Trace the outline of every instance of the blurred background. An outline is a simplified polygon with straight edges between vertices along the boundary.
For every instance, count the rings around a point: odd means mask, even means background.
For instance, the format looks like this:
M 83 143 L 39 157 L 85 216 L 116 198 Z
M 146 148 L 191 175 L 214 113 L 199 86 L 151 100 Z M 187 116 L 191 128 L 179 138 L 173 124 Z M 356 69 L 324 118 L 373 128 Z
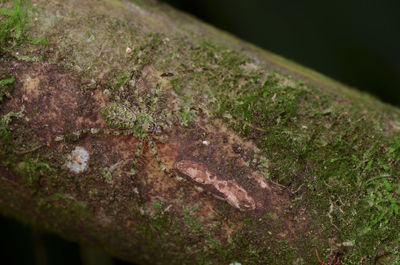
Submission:
M 284 0 L 277 1 L 263 0 L 191 0 L 163 0 L 156 3 L 160 5 L 168 3 L 222 29 L 272 52 L 283 56 L 356 88 L 375 95 L 390 104 L 400 106 L 400 1 L 394 0 L 377 1 L 373 0 L 329 1 L 312 0 L 306 1 Z M 119 265 L 130 264 L 110 257 L 100 250 L 89 246 L 82 246 L 62 239 L 57 236 L 33 230 L 10 219 L 0 216 L 0 228 L 2 261 L 9 261 L 8 264 L 57 265 L 71 264 L 76 265 Z
M 384 101 L 395 105 L 400 106 L 400 0 L 390 0 L 378 1 L 374 0 L 328 1 L 309 0 L 305 1 L 285 0 L 276 1 L 268 0 L 206 0 L 196 1 L 174 0 L 162 0 L 168 3 L 240 38 L 327 75 L 346 84 L 375 95 Z

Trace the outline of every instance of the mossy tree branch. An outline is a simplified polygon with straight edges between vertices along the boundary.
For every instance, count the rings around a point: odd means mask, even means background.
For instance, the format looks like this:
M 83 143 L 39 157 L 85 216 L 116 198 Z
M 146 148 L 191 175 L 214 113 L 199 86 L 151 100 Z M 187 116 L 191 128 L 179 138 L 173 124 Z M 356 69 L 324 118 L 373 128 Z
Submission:
M 8 34 L 0 57 L 0 81 L 0 102 L 1 128 L 0 148 L 0 211 L 5 214 L 72 239 L 102 246 L 115 255 L 142 264 L 228 264 L 235 261 L 245 264 L 312 264 L 317 262 L 316 248 L 321 259 L 339 258 L 343 264 L 387 264 L 400 261 L 399 213 L 400 111 L 377 100 L 296 64 L 247 44 L 162 4 L 143 1 L 91 0 L 83 1 L 36 0 L 28 13 L 30 25 L 17 35 Z M 94 132 L 110 129 L 99 114 L 101 108 L 114 101 L 133 101 L 158 87 L 168 100 L 160 103 L 155 96 L 144 98 L 144 104 L 150 102 L 174 114 L 166 119 L 173 125 L 166 131 L 167 141 L 156 141 L 157 153 L 172 178 L 162 170 L 150 148 L 144 149 L 135 177 L 131 173 L 132 160 L 139 141 L 135 135 L 112 135 Z M 151 122 L 155 113 L 143 116 Z M 1 7 L 12 10 L 10 2 Z

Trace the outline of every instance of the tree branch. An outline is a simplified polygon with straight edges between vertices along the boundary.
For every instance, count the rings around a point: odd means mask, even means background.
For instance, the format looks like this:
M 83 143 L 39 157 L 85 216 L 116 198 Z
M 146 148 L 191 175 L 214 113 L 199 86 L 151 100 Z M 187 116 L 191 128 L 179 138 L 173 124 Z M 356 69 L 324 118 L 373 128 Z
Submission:
M 346 264 L 367 264 L 365 260 L 389 255 L 395 261 L 396 235 L 399 225 L 398 214 L 400 145 L 396 136 L 400 130 L 400 111 L 305 68 L 249 45 L 162 4 L 138 1 L 54 1 L 36 0 L 30 15 L 31 24 L 21 42 L 9 41 L 0 58 L 0 78 L 16 78 L 3 86 L 9 96 L 1 102 L 0 201 L 1 212 L 68 238 L 102 246 L 118 257 L 142 264 L 228 264 L 236 261 L 245 264 L 311 264 L 317 261 L 316 248 L 323 261 L 334 257 Z M 385 251 L 369 252 L 383 244 Z M 137 173 L 132 175 L 132 162 Z

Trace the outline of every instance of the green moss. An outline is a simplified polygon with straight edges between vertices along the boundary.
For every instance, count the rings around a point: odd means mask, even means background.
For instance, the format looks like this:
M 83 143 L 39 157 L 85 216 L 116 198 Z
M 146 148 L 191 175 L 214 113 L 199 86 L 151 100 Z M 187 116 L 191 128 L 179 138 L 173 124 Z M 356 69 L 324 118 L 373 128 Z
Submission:
M 0 79 L 0 104 L 2 103 L 3 99 L 4 96 L 9 97 L 10 97 L 11 93 L 13 89 L 13 84 L 15 80 L 15 78 L 11 76 L 12 77 L 3 78 L 5 79 Z M 1 78 L 1 73 L 0 76 Z
M 44 61 L 44 56 L 37 57 L 35 56 L 32 57 L 23 55 L 15 55 L 16 58 L 23 61 L 30 62 L 40 62 Z
M 11 77 L 1 80 L 0 81 L 0 88 L 4 87 L 4 86 L 13 84 L 15 80 L 15 78 Z
M 37 45 L 39 44 L 46 45 L 46 46 L 50 44 L 47 40 L 46 37 L 42 36 L 38 37 L 28 37 L 28 39 L 32 44 Z
M 22 178 L 25 178 L 27 182 L 27 185 L 30 186 L 38 184 L 39 178 L 51 172 L 55 171 L 48 163 L 40 161 L 39 159 L 35 159 L 28 156 L 23 161 L 17 164 L 16 169 L 16 170 Z
M 27 23 L 28 12 L 31 8 L 30 2 L 21 0 L 13 0 L 13 6 L 6 8 L 0 7 L 0 53 L 6 46 L 7 42 L 11 39 L 20 40 L 22 36 L 24 28 Z
M 242 257 L 238 261 L 249 263 L 263 261 L 274 264 L 286 264 L 297 259 L 299 265 L 317 261 L 313 250 L 318 246 L 321 255 L 329 255 L 324 250 L 331 248 L 328 241 L 333 226 L 337 243 L 354 241 L 358 248 L 343 247 L 343 261 L 347 264 L 358 264 L 361 258 L 372 253 L 369 251 L 385 244 L 389 253 L 397 253 L 398 245 L 393 243 L 399 223 L 398 218 L 399 204 L 398 183 L 395 178 L 399 173 L 397 167 L 392 166 L 398 159 L 398 138 L 389 138 L 382 132 L 379 111 L 365 103 L 363 98 L 353 97 L 330 90 L 323 91 L 286 75 L 253 65 L 250 59 L 227 48 L 209 41 L 193 44 L 186 39 L 177 38 L 167 43 L 160 42 L 150 50 L 157 50 L 157 55 L 151 58 L 160 71 L 181 73 L 171 79 L 172 88 L 182 97 L 181 102 L 185 102 L 185 98 L 193 98 L 199 105 L 212 109 L 215 116 L 221 118 L 242 136 L 253 140 L 262 151 L 262 156 L 254 166 L 261 171 L 269 166 L 267 177 L 284 185 L 290 185 L 294 191 L 300 187 L 304 195 L 293 205 L 306 206 L 316 227 L 320 227 L 321 238 L 312 233 L 306 235 L 303 244 L 297 248 L 287 245 L 279 251 L 269 249 L 265 244 L 241 245 L 240 239 L 235 239 L 228 249 L 244 250 L 241 254 L 221 251 L 220 255 L 226 257 L 226 261 L 232 261 L 232 257 Z M 192 215 L 185 213 L 184 218 L 186 226 L 197 233 L 203 231 Z M 246 238 L 246 243 L 260 238 L 259 226 L 254 223 L 254 235 L 251 230 Z M 178 54 L 186 54 L 179 58 L 179 65 L 175 65 L 173 60 Z M 217 245 L 210 239 L 210 248 L 218 249 Z M 271 242 L 272 238 L 265 238 L 265 242 Z M 392 238 L 391 242 L 385 243 L 388 237 Z M 173 45 L 182 42 L 186 45 Z M 193 69 L 193 61 L 197 65 Z M 173 51 L 175 46 L 179 50 Z
M 114 77 L 110 78 L 110 87 L 115 88 L 113 89 L 118 89 L 126 84 L 129 80 L 131 73 L 129 72 L 124 72 L 119 74 Z
M 13 118 L 21 118 L 24 111 L 25 111 L 25 107 L 23 106 L 21 106 L 21 110 L 18 112 L 10 112 L 5 115 L 2 115 L 0 118 L 0 136 L 3 137 L 8 137 L 9 134 L 8 127 L 11 122 Z
M 162 211 L 164 207 L 165 202 L 161 201 L 160 202 L 156 201 L 157 202 L 153 202 L 153 207 L 158 213 L 162 212 Z
M 100 168 L 99 170 L 99 174 L 104 178 L 107 183 L 111 183 L 113 178 L 112 174 L 114 170 L 111 168 Z
M 196 232 L 200 232 L 202 229 L 200 224 L 192 213 L 192 212 L 197 211 L 197 206 L 196 206 L 192 208 L 188 207 L 184 210 L 183 217 L 187 226 L 193 231 Z
M 196 119 L 197 110 L 193 108 L 194 104 L 191 99 L 185 100 L 184 98 L 180 98 L 182 99 L 179 102 L 180 110 L 181 114 L 179 118 L 180 118 L 180 123 L 184 126 L 188 126 L 190 123 Z
M 181 82 L 180 78 L 174 78 L 170 80 L 170 82 L 172 86 L 172 88 L 176 91 L 174 92 L 180 93 L 181 91 Z
M 298 205 L 307 205 L 317 227 L 320 227 L 326 239 L 316 244 L 325 244 L 324 249 L 329 248 L 328 241 L 332 227 L 338 228 L 335 234 L 338 245 L 342 241 L 355 241 L 358 249 L 343 248 L 343 261 L 347 264 L 357 264 L 362 256 L 370 255 L 370 249 L 375 249 L 386 241 L 389 235 L 392 241 L 390 252 L 396 251 L 392 244 L 400 225 L 398 220 L 399 205 L 398 182 L 395 177 L 399 175 L 398 167 L 391 165 L 399 159 L 397 138 L 389 138 L 381 131 L 381 120 L 379 112 L 362 97 L 354 97 L 350 94 L 337 94 L 337 91 L 329 90 L 324 91 L 294 80 L 292 77 L 251 65 L 250 59 L 236 53 L 221 45 L 206 41 L 196 45 L 181 46 L 178 52 L 187 55 L 180 62 L 179 69 L 185 69 L 181 75 L 172 80 L 174 89 L 182 95 L 193 95 L 199 103 L 203 95 L 207 95 L 208 106 L 213 109 L 216 116 L 222 119 L 244 137 L 252 139 L 262 151 L 263 155 L 271 162 L 268 177 L 285 185 L 290 185 L 295 190 L 302 185 L 307 190 Z M 301 254 L 288 248 L 287 254 L 277 254 L 288 257 L 287 261 L 296 260 Z M 263 166 L 262 157 L 256 167 L 260 170 Z M 187 70 L 194 61 L 197 69 Z M 314 242 L 311 235 L 306 242 Z M 315 260 L 314 255 L 310 254 L 309 259 Z

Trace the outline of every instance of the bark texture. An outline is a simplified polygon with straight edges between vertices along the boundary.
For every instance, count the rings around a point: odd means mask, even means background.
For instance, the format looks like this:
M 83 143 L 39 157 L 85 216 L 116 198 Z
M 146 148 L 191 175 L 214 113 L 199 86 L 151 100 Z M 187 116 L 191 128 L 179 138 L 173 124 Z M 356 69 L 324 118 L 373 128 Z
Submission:
M 0 209 L 2 214 L 13 216 L 35 226 L 50 230 L 71 239 L 104 247 L 114 255 L 141 264 L 299 264 L 318 264 L 318 258 L 340 260 L 341 264 L 390 264 L 399 260 L 399 211 L 400 111 L 310 70 L 245 43 L 158 2 L 104 0 L 68 1 L 34 0 L 34 10 L 29 12 L 30 23 L 20 43 L 9 41 L 0 58 L 0 78 L 13 77 L 16 81 L 1 88 L 0 115 L 2 132 L 0 140 Z M 139 173 L 133 177 L 131 173 L 132 160 L 139 142 L 136 135 L 112 135 L 89 129 L 110 130 L 98 111 L 109 103 L 135 100 L 158 87 L 166 101 L 143 97 L 144 103 L 173 112 L 167 119 L 172 123 L 171 130 L 165 130 L 166 141 L 155 141 L 158 154 L 170 176 L 161 169 L 151 147 L 145 146 L 136 167 Z M 121 100 L 111 97 L 107 91 L 120 96 Z

